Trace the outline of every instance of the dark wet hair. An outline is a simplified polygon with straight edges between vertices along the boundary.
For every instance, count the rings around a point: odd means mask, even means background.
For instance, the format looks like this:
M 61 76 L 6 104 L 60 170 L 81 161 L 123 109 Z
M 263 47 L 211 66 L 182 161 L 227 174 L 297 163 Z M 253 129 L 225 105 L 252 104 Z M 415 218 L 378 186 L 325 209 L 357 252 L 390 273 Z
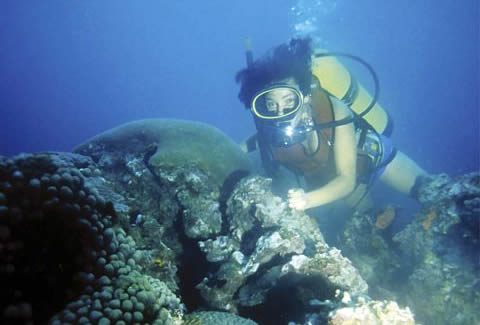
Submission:
M 287 44 L 282 44 L 270 50 L 263 56 L 251 64 L 251 66 L 241 70 L 236 75 L 235 81 L 241 84 L 241 88 L 238 96 L 241 101 L 248 109 L 255 94 L 269 85 L 274 82 L 289 78 L 293 78 L 298 84 L 303 94 L 310 94 L 311 74 L 311 57 L 312 51 L 310 38 L 294 38 Z

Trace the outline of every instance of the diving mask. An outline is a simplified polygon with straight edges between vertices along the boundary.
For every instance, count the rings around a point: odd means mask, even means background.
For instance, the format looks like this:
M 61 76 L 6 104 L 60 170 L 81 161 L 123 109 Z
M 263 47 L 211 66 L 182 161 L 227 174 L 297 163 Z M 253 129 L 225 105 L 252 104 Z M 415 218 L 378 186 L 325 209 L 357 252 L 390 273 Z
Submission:
M 304 96 L 297 88 L 287 85 L 281 84 L 283 85 L 276 85 L 263 90 L 256 94 L 252 101 L 251 108 L 252 112 L 257 118 L 269 120 L 285 119 L 287 117 L 292 116 L 304 105 Z
M 310 105 L 306 104 L 305 98 L 301 92 L 296 88 L 289 85 L 282 84 L 278 84 L 259 92 L 254 98 L 252 102 L 251 109 L 257 121 L 257 128 L 261 129 L 263 135 L 268 142 L 275 147 L 287 147 L 297 143 L 301 143 L 307 138 L 307 134 L 315 129 L 315 125 L 310 112 Z

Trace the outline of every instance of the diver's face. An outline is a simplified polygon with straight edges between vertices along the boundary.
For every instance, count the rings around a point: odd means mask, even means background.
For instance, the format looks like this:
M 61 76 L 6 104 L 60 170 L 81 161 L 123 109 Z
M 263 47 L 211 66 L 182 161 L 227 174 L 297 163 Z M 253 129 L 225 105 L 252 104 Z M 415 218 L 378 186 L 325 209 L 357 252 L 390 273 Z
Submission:
M 269 112 L 278 115 L 283 115 L 295 108 L 298 102 L 297 95 L 289 89 L 285 88 L 276 89 L 271 91 L 266 95 L 265 102 L 266 107 Z

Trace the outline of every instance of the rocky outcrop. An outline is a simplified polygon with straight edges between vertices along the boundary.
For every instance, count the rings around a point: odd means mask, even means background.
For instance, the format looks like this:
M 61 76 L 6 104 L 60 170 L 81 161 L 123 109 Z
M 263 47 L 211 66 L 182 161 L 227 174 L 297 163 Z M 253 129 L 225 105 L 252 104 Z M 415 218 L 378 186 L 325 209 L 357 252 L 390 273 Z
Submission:
M 303 299 L 305 307 L 312 298 L 332 299 L 337 288 L 350 291 L 353 295 L 366 294 L 368 286 L 348 260 L 338 250 L 327 245 L 316 223 L 308 215 L 289 209 L 286 203 L 270 191 L 271 181 L 265 178 L 254 176 L 242 180 L 235 188 L 227 203 L 225 232 L 218 237 L 198 242 L 208 261 L 218 266 L 218 271 L 207 277 L 198 285 L 203 297 L 212 308 L 235 311 L 243 307 L 250 307 L 266 303 L 270 290 L 280 285 L 285 288 L 295 288 L 297 296 L 290 299 Z
M 422 206 L 421 210 L 406 227 L 392 236 L 390 230 L 377 228 L 373 215 L 369 214 L 356 215 L 347 223 L 340 246 L 367 280 L 371 289 L 369 294 L 378 297 L 393 299 L 411 307 L 420 322 L 430 324 L 462 324 L 479 322 L 477 307 L 480 303 L 480 294 L 478 289 L 480 281 L 480 261 L 479 257 L 480 245 L 480 173 L 472 173 L 454 178 L 441 174 L 423 179 L 417 191 L 417 196 Z

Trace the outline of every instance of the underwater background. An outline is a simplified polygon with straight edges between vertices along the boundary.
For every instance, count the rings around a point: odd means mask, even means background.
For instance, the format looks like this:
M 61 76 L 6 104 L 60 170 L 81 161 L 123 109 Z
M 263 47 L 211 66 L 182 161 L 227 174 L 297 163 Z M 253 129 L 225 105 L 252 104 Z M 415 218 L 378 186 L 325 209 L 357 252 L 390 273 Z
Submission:
M 479 2 L 475 0 L 334 1 L 328 0 L 248 1 L 22 1 L 4 0 L 0 2 L 0 289 L 0 323 L 21 320 L 45 323 L 123 320 L 159 324 L 219 324 L 231 319 L 234 324 L 252 324 L 246 317 L 263 324 L 340 324 L 345 311 L 382 318 L 384 324 L 414 324 L 413 315 L 422 324 L 479 324 L 480 278 L 480 106 L 478 91 L 480 84 Z M 252 40 L 254 59 L 294 36 L 309 36 L 319 48 L 358 56 L 372 65 L 380 81 L 380 103 L 394 120 L 393 143 L 433 175 L 420 186 L 415 200 L 375 183 L 373 189 L 374 207 L 366 212 L 348 210 L 340 201 L 305 213 L 291 211 L 276 194 L 271 180 L 256 174 L 237 144 L 256 132 L 252 118 L 237 98 L 236 72 L 245 66 L 245 39 Z M 340 59 L 369 91 L 373 91 L 372 76 L 357 62 Z M 214 320 L 201 321 L 203 310 Z
M 52 1 L 23 1 L 3 0 L 0 6 L 0 155 L 50 150 L 69 151 L 76 145 L 105 130 L 129 121 L 146 118 L 177 118 L 201 121 L 214 125 L 239 142 L 254 133 L 254 125 L 249 114 L 237 99 L 238 87 L 234 81 L 234 74 L 245 65 L 244 40 L 250 36 L 255 57 L 293 36 L 310 34 L 323 47 L 331 51 L 351 53 L 362 57 L 376 69 L 381 85 L 380 102 L 391 115 L 395 125 L 392 138 L 399 148 L 411 156 L 429 172 L 455 175 L 478 169 L 480 140 L 479 121 L 479 1 L 473 0 L 341 1 L 312 0 L 266 1 L 81 1 L 76 2 Z M 359 79 L 371 91 L 369 75 Z

